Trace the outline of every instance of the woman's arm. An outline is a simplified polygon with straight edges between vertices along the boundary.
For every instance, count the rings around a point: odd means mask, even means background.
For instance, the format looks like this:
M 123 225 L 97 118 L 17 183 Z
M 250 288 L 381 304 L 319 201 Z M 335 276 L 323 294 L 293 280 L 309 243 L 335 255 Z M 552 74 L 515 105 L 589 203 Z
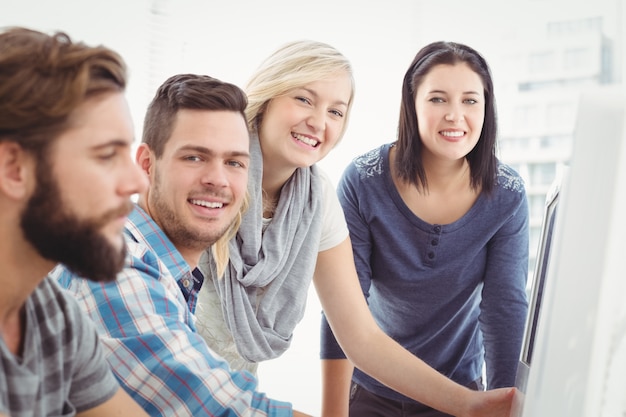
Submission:
M 349 400 L 351 380 L 354 367 L 350 361 L 346 359 L 325 359 L 321 360 L 322 370 L 322 417 L 347 417 L 349 413 Z
M 484 283 L 480 308 L 480 327 L 483 334 L 485 353 L 487 384 L 489 388 L 505 387 L 514 384 L 523 337 L 528 307 L 526 292 L 526 284 L 528 273 L 529 234 L 528 229 L 528 207 L 524 192 L 512 194 L 517 198 L 507 208 L 505 212 L 507 217 L 498 231 L 491 239 L 488 245 L 487 263 L 485 267 Z
M 344 215 L 345 221 L 340 224 L 346 231 L 349 223 L 351 244 L 360 285 L 363 296 L 367 299 L 369 292 L 371 273 L 369 262 L 371 251 L 371 242 L 368 223 L 361 215 L 357 189 L 359 182 L 355 179 L 360 178 L 353 165 L 348 165 L 337 187 L 337 191 L 327 195 L 325 203 L 328 212 L 336 211 L 334 218 L 341 219 L 340 214 Z M 349 404 L 350 388 L 354 367 L 344 354 L 335 337 L 324 314 L 322 314 L 320 339 L 320 348 L 322 363 L 322 417 L 347 417 L 349 413 Z M 341 243 L 345 239 L 345 235 L 332 246 Z
M 447 378 L 407 351 L 385 334 L 376 324 L 367 306 L 360 287 L 354 264 L 350 240 L 346 238 L 344 242 L 333 248 L 319 253 L 314 279 L 315 286 L 323 309 L 336 338 L 349 359 L 357 367 L 391 388 L 417 401 L 458 417 L 504 417 L 509 415 L 514 389 L 504 389 L 487 392 L 476 392 L 460 385 Z

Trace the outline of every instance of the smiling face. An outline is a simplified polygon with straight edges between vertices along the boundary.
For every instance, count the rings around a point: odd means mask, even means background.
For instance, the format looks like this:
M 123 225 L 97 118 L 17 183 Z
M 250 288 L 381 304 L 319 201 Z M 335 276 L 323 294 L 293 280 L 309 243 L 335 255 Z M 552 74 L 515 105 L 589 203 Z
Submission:
M 481 134 L 485 115 L 485 106 L 484 87 L 480 76 L 476 73 L 465 62 L 452 65 L 435 65 L 423 79 L 416 92 L 415 103 L 420 137 L 424 145 L 424 158 L 431 158 L 453 161 L 464 158 L 477 144 Z
M 227 111 L 185 110 L 178 111 L 172 133 L 165 146 L 163 154 L 158 160 L 145 143 L 138 148 L 137 161 L 149 175 L 151 183 L 146 199 L 141 198 L 140 203 L 147 211 L 188 261 L 188 255 L 195 258 L 227 231 L 239 213 L 247 188 L 249 158 L 249 135 L 244 117 L 239 112 Z
M 42 256 L 50 260 L 63 263 L 79 275 L 95 280 L 112 280 L 123 265 L 125 250 L 122 232 L 127 216 L 132 208 L 130 197 L 145 190 L 147 186 L 147 178 L 133 162 L 130 153 L 133 137 L 133 126 L 126 101 L 122 93 L 106 93 L 89 99 L 75 111 L 70 120 L 70 127 L 55 140 L 45 158 L 38 163 L 36 175 L 37 181 L 36 187 L 22 214 L 21 224 L 25 235 Z
M 269 101 L 264 111 L 259 129 L 259 137 L 264 159 L 264 167 L 278 171 L 292 171 L 300 167 L 309 167 L 324 158 L 337 143 L 343 130 L 352 90 L 351 78 L 348 74 L 341 72 L 334 76 L 316 81 L 291 90 L 285 94 Z

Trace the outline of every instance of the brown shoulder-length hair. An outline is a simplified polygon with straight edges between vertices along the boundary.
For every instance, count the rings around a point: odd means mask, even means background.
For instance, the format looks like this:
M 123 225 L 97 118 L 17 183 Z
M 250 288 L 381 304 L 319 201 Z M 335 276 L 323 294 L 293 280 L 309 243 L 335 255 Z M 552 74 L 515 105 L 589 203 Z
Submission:
M 0 31 L 0 141 L 10 140 L 16 142 L 23 148 L 39 156 L 44 157 L 54 140 L 69 127 L 70 117 L 77 108 L 87 99 L 97 94 L 108 92 L 123 92 L 127 82 L 127 73 L 126 66 L 121 56 L 112 50 L 102 46 L 91 47 L 79 42 L 75 42 L 65 33 L 57 32 L 52 35 L 22 27 L 12 27 Z
M 397 143 L 397 149 L 393 166 L 399 178 L 403 181 L 413 184 L 420 189 L 427 190 L 428 186 L 426 176 L 422 162 L 422 154 L 423 144 L 419 133 L 415 102 L 417 90 L 424 78 L 434 66 L 443 64 L 452 65 L 459 63 L 466 63 L 481 79 L 484 87 L 485 107 L 485 115 L 482 130 L 477 145 L 465 156 L 469 163 L 471 175 L 470 180 L 471 187 L 475 189 L 479 188 L 488 193 L 493 189 L 496 179 L 496 167 L 497 163 L 496 152 L 497 117 L 491 72 L 485 59 L 476 51 L 470 47 L 459 43 L 439 41 L 429 44 L 420 50 L 407 70 L 403 81 Z

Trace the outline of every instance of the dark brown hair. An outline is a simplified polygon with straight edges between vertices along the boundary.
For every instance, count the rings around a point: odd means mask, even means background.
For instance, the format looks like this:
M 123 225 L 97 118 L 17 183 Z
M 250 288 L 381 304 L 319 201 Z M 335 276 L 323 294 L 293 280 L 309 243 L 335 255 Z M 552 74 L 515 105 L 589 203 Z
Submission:
M 245 121 L 245 111 L 247 104 L 246 94 L 236 85 L 224 82 L 206 75 L 180 74 L 169 78 L 160 86 L 148 107 L 144 121 L 142 141 L 148 145 L 158 159 L 164 152 L 165 145 L 172 133 L 177 112 L 182 109 L 220 111 L 232 111 L 239 112 Z
M 399 177 L 404 181 L 423 189 L 428 189 L 425 172 L 422 163 L 421 154 L 423 146 L 418 127 L 415 104 L 416 92 L 423 79 L 431 70 L 435 66 L 443 64 L 452 65 L 459 63 L 466 63 L 481 79 L 484 87 L 485 105 L 485 117 L 480 137 L 478 143 L 466 157 L 469 163 L 471 174 L 470 185 L 474 188 L 479 188 L 488 193 L 493 189 L 496 179 L 496 168 L 497 160 L 495 155 L 496 145 L 497 122 L 495 102 L 491 72 L 485 59 L 475 50 L 465 45 L 451 42 L 434 42 L 421 49 L 414 58 L 405 75 L 402 87 L 402 95 L 398 131 L 397 150 L 394 163 L 394 167 Z
M 44 155 L 50 145 L 68 126 L 70 116 L 87 98 L 100 93 L 114 91 L 124 91 L 126 84 L 126 67 L 122 58 L 115 52 L 103 46 L 91 47 L 79 42 L 73 42 L 67 34 L 59 31 L 51 35 L 25 28 L 15 27 L 0 31 L 0 140 L 10 140 L 16 142 L 25 149 L 38 155 Z

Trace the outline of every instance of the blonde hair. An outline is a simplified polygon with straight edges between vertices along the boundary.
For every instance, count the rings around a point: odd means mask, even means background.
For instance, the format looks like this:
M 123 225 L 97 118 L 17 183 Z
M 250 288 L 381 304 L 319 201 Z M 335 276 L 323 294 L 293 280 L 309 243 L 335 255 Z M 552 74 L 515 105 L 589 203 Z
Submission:
M 343 136 L 347 127 L 348 119 L 354 96 L 354 81 L 352 67 L 347 58 L 330 45 L 321 42 L 306 40 L 301 40 L 285 44 L 263 61 L 249 81 L 246 88 L 248 104 L 245 110 L 245 115 L 251 132 L 256 133 L 264 111 L 269 101 L 274 98 L 284 94 L 295 88 L 301 87 L 312 82 L 344 72 L 349 75 L 352 88 L 347 110 L 345 116 L 345 122 L 339 138 Z M 242 218 L 249 205 L 249 196 L 247 193 L 242 207 L 237 217 L 229 229 L 211 248 L 216 267 L 218 277 L 222 277 L 229 260 L 229 242 L 235 235 L 241 223 Z
M 285 94 L 294 88 L 298 88 L 315 81 L 344 72 L 349 75 L 352 86 L 351 93 L 345 117 L 345 122 L 339 138 L 343 137 L 348 124 L 348 118 L 353 101 L 355 88 L 352 66 L 346 57 L 333 47 L 325 43 L 308 40 L 292 41 L 284 45 L 263 61 L 248 83 L 245 89 L 248 97 L 248 105 L 245 111 L 250 131 L 256 133 L 261 122 L 263 113 L 269 101 L 274 98 Z
M 237 216 L 226 232 L 211 246 L 211 250 L 216 267 L 217 275 L 218 278 L 222 278 L 229 260 L 230 253 L 229 250 L 229 241 L 234 238 L 241 223 L 244 214 L 247 210 L 249 206 L 249 194 L 247 191 Z

